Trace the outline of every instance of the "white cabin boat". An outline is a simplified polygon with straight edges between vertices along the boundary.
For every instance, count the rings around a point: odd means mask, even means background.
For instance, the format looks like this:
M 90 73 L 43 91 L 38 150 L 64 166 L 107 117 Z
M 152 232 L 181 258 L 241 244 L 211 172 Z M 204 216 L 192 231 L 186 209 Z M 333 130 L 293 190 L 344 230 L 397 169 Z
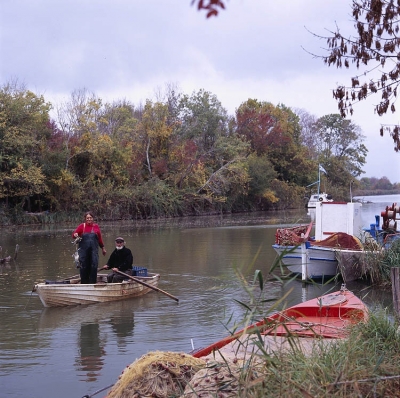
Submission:
M 331 195 L 324 192 L 323 193 L 315 194 L 311 195 L 311 196 L 307 204 L 307 208 L 316 208 L 317 204 L 321 202 L 333 202 L 333 200 L 332 195 Z
M 332 195 L 328 194 L 324 192 L 320 193 L 321 175 L 321 171 L 325 174 L 326 174 L 326 170 L 319 164 L 318 169 L 318 180 L 315 182 L 307 186 L 307 188 L 313 186 L 313 185 L 317 185 L 317 193 L 311 195 L 306 205 L 307 208 L 316 208 L 317 204 L 321 202 L 333 202 L 333 200 Z
M 292 273 L 301 275 L 303 279 L 320 279 L 327 280 L 340 274 L 345 282 L 349 282 L 361 277 L 365 272 L 366 259 L 372 252 L 364 250 L 363 246 L 358 237 L 362 235 L 361 216 L 361 203 L 325 202 L 321 201 L 317 204 L 315 218 L 315 236 L 312 240 L 309 235 L 313 224 L 291 228 L 281 228 L 277 230 L 274 249 L 279 256 L 282 263 Z

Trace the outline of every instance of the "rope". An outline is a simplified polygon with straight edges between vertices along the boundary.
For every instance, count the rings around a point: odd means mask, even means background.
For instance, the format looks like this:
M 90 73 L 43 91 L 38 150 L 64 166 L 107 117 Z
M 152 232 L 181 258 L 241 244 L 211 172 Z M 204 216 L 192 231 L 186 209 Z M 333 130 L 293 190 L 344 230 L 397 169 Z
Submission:
M 24 308 L 25 311 L 28 305 L 29 305 L 32 295 L 34 291 L 34 287 L 33 286 L 31 293 L 31 294 L 27 303 L 25 307 Z
M 89 395 L 89 394 L 84 395 L 82 398 L 90 398 L 98 394 L 99 393 L 104 391 L 112 387 L 115 384 L 110 384 L 112 385 L 109 385 L 103 388 L 96 391 L 92 394 Z

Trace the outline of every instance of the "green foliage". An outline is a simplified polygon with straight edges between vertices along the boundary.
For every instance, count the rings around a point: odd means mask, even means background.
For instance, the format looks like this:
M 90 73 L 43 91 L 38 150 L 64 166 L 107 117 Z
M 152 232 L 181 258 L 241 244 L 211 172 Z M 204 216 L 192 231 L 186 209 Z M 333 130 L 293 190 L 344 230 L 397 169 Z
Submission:
M 363 177 L 357 183 L 354 195 L 360 196 L 375 195 L 392 194 L 396 194 L 400 193 L 400 183 L 391 183 L 387 177 L 376 178 L 372 177 L 372 178 Z
M 135 207 L 136 218 L 151 218 L 181 216 L 183 215 L 182 208 L 183 210 L 183 199 L 180 192 L 170 187 L 163 181 L 155 177 L 135 188 L 132 193 L 132 201 Z
M 291 208 L 295 203 L 298 207 L 304 204 L 304 188 L 300 187 L 299 186 L 275 179 L 271 184 L 271 188 L 279 200 L 275 204 L 274 202 L 274 207 L 280 209 L 284 209 Z
M 366 148 L 362 143 L 364 138 L 361 133 L 359 127 L 347 119 L 343 119 L 339 114 L 332 114 L 321 117 L 317 122 L 317 126 L 319 138 L 319 162 L 327 166 L 334 158 L 336 162 L 335 168 L 340 162 L 341 169 L 347 171 L 346 176 L 347 180 L 352 177 L 359 177 L 362 172 L 361 167 L 365 164 L 367 152 Z
M 185 94 L 181 99 L 179 105 L 180 115 L 180 126 L 177 132 L 178 136 L 182 139 L 193 139 L 199 150 L 203 153 L 207 153 L 213 146 L 218 137 L 226 133 L 227 127 L 227 115 L 226 111 L 216 97 L 207 91 L 201 90 L 189 96 Z

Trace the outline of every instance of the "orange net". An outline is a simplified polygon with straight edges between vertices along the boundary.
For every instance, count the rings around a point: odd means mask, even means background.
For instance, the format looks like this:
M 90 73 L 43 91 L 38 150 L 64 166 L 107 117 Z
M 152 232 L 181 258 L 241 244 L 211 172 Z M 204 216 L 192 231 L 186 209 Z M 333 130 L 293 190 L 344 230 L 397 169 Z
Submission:
M 345 233 L 339 232 L 332 235 L 325 239 L 320 241 L 312 242 L 312 246 L 321 246 L 325 247 L 338 248 L 356 250 L 362 250 L 363 246 L 359 239 L 351 235 Z

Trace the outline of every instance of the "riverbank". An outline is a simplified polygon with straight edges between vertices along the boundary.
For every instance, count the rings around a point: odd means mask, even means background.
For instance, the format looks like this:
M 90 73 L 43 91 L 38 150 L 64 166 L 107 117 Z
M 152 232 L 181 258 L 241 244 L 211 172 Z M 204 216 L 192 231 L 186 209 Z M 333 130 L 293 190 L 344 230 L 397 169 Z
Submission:
M 290 338 L 291 343 L 285 346 L 284 350 L 279 349 L 251 355 L 244 361 L 219 356 L 207 361 L 196 360 L 182 353 L 160 352 L 151 352 L 140 358 L 127 367 L 107 396 L 109 398 L 122 398 L 148 396 L 150 389 L 152 398 L 165 398 L 173 396 L 182 398 L 215 397 L 223 398 L 234 397 L 328 398 L 335 397 L 357 398 L 361 397 L 398 397 L 400 389 L 400 335 L 397 321 L 391 322 L 384 312 L 371 313 L 367 322 L 353 326 L 347 339 L 341 340 L 330 340 L 328 345 L 325 340 L 313 339 L 313 349 L 304 352 L 295 337 Z

